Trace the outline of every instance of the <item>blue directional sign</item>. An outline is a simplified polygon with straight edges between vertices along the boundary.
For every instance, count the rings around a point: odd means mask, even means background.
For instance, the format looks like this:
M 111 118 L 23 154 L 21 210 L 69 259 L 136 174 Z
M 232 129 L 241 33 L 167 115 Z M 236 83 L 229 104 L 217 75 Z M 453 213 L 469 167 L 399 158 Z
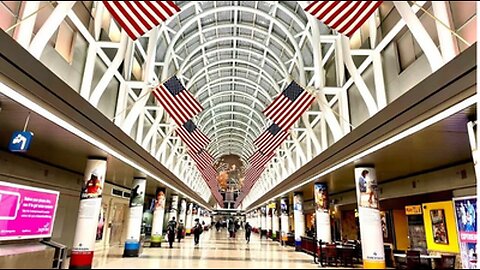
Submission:
M 29 131 L 18 131 L 14 132 L 11 138 L 9 145 L 9 150 L 12 152 L 25 152 L 29 150 L 31 142 L 33 138 L 33 133 Z

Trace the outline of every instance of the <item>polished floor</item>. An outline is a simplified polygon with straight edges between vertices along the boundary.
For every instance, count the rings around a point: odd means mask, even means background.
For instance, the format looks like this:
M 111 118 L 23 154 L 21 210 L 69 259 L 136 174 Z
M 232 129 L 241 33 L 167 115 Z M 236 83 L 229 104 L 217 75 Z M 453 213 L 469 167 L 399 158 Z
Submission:
M 142 268 L 235 268 L 243 269 L 254 268 L 271 268 L 275 269 L 282 268 L 286 269 L 301 268 L 319 268 L 319 265 L 313 263 L 313 257 L 300 252 L 295 252 L 293 247 L 283 247 L 277 242 L 265 239 L 259 239 L 259 235 L 253 234 L 250 244 L 246 243 L 243 232 L 237 233 L 236 239 L 229 239 L 226 230 L 218 232 L 214 231 L 205 231 L 201 236 L 199 247 L 194 245 L 192 236 L 184 238 L 181 243 L 175 242 L 172 249 L 168 248 L 168 243 L 163 243 L 161 248 L 144 248 L 142 255 L 138 258 L 122 258 L 123 249 L 121 247 L 109 249 L 95 254 L 94 263 L 94 268 L 104 268 L 108 269 L 119 268 L 127 269 Z

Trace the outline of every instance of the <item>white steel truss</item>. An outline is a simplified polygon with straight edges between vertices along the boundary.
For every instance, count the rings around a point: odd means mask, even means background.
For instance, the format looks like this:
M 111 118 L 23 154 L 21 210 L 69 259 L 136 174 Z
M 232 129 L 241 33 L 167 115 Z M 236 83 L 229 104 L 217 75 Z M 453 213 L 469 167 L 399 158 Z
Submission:
M 386 34 L 378 31 L 380 23 L 378 12 L 367 21 L 368 46 L 353 50 L 351 40 L 337 34 L 303 11 L 308 2 L 280 1 L 176 1 L 183 10 L 133 43 L 122 30 L 115 39 L 105 39 L 104 21 L 109 20 L 110 29 L 116 26 L 100 1 L 95 1 L 91 14 L 90 24 L 86 25 L 73 8 L 81 1 L 55 2 L 53 11 L 33 36 L 34 16 L 17 27 L 15 37 L 19 43 L 30 51 L 34 57 L 40 58 L 48 43 L 63 21 L 70 22 L 88 44 L 79 94 L 97 108 L 113 78 L 119 82 L 117 99 L 110 102 L 115 108 L 115 114 L 111 120 L 207 201 L 211 198 L 206 185 L 186 152 L 186 148 L 175 134 L 173 122 L 161 107 L 157 106 L 151 93 L 152 87 L 176 74 L 189 91 L 193 93 L 205 109 L 195 120 L 200 129 L 212 139 L 208 149 L 216 159 L 227 154 L 236 154 L 245 162 L 255 150 L 253 140 L 270 124 L 261 111 L 285 88 L 291 78 L 316 93 L 317 101 L 290 132 L 291 136 L 277 151 L 277 155 L 244 200 L 243 207 L 247 206 L 337 141 L 354 128 L 350 113 L 349 91 L 354 85 L 370 117 L 388 105 L 383 69 L 382 52 L 405 29 L 410 31 L 425 55 L 433 72 L 459 53 L 456 49 L 454 36 L 443 26 L 436 25 L 441 49 L 439 50 L 417 16 L 421 6 L 432 5 L 434 14 L 448 22 L 446 1 L 417 1 L 416 5 L 394 0 L 394 5 L 402 18 Z M 97 59 L 108 67 L 97 84 L 91 85 Z M 333 64 L 335 85 L 326 85 L 327 66 Z M 33 13 L 40 8 L 39 2 L 26 2 L 23 10 Z M 373 90 L 365 81 L 365 70 L 373 69 Z M 136 71 L 141 73 L 141 79 L 131 75 Z

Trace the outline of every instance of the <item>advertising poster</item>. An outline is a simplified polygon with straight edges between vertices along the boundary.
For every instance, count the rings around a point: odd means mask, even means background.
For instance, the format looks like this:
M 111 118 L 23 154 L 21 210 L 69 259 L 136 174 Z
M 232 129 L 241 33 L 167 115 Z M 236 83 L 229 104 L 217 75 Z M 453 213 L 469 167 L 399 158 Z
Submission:
M 445 213 L 443 209 L 433 209 L 435 210 L 430 210 L 430 214 L 432 223 L 432 229 L 434 241 L 437 244 L 443 244 L 447 245 L 448 243 L 448 238 L 446 222 L 445 217 Z
M 70 267 L 73 268 L 80 268 L 91 267 L 92 263 L 95 246 L 95 242 L 97 237 L 99 219 L 99 215 L 101 218 L 102 200 L 101 196 L 105 179 L 107 159 L 89 159 L 86 166 L 84 178 L 84 184 L 81 191 L 79 210 L 75 235 L 73 243 Z
M 179 196 L 177 195 L 172 195 L 171 199 L 171 203 L 169 207 L 169 220 L 173 220 L 172 219 L 174 216 L 177 221 L 178 222 L 177 218 L 178 208 L 178 204 Z
M 289 231 L 289 225 L 288 206 L 288 198 L 281 198 L 280 202 L 281 220 L 281 224 L 280 224 L 282 235 L 282 240 L 285 241 L 287 240 L 287 234 Z
M 186 221 L 186 219 L 187 203 L 185 199 L 181 199 L 180 204 L 179 218 L 179 222 L 182 222 L 184 225 Z
M 295 193 L 294 196 L 294 214 L 295 240 L 296 246 L 300 246 L 301 242 L 301 237 L 304 236 L 305 232 L 305 221 L 302 204 L 303 206 L 303 194 L 301 193 Z
M 378 201 L 376 172 L 374 168 L 370 167 L 357 167 L 355 170 L 356 189 L 358 208 L 360 227 L 360 233 L 361 239 L 368 239 L 368 241 L 362 241 L 362 248 L 363 266 L 367 269 L 372 269 L 385 268 L 385 255 L 383 242 L 384 234 L 382 228 L 382 219 L 380 214 Z
M 101 210 L 100 208 L 100 212 L 98 220 L 97 230 L 96 237 L 96 241 L 100 241 L 103 239 L 103 235 L 105 226 L 105 215 L 107 212 L 107 207 L 109 207 L 105 204 L 103 204 Z
M 4 182 L 0 182 L 0 240 L 28 239 L 37 238 L 51 237 L 57 208 L 59 192 L 36 188 Z
M 323 183 L 314 183 L 314 192 L 316 215 L 315 213 L 316 219 L 315 217 L 316 223 L 316 230 L 317 240 L 320 240 L 324 242 L 331 242 L 331 231 L 329 210 L 328 195 L 328 188 L 327 184 Z
M 125 244 L 124 255 L 126 257 L 136 257 L 139 255 L 140 243 L 140 239 L 143 216 L 143 208 L 145 196 L 146 180 L 145 178 L 135 178 L 133 182 L 130 199 L 129 206 L 129 213 L 127 229 L 127 236 Z
M 162 238 L 163 227 L 163 223 L 165 211 L 165 203 L 166 199 L 165 188 L 157 188 L 155 198 L 154 210 L 153 217 L 151 243 L 151 247 L 160 247 Z
M 359 195 L 358 198 L 358 206 L 365 207 L 375 209 L 379 208 L 377 192 L 377 187 L 378 187 L 376 178 L 375 171 L 370 168 L 362 168 L 357 177 L 357 185 L 358 189 L 357 190 Z
M 192 213 L 193 209 L 193 203 L 189 203 L 188 206 L 188 208 L 186 214 L 186 220 L 185 224 L 186 228 L 186 234 L 189 235 L 193 226 L 193 217 Z
M 460 247 L 460 252 L 462 264 L 462 269 L 476 269 L 477 267 L 476 260 L 477 258 L 473 256 L 476 251 L 477 241 L 477 230 L 478 230 L 476 222 L 477 206 L 477 201 L 476 197 L 472 196 L 473 197 L 454 198 L 454 204 L 455 212 L 458 235 Z
M 280 202 L 281 214 L 282 215 L 288 215 L 288 198 L 282 198 Z
M 328 206 L 328 188 L 326 184 L 322 183 L 315 183 L 314 188 L 315 199 L 315 203 L 316 211 L 327 212 L 328 212 L 329 207 Z

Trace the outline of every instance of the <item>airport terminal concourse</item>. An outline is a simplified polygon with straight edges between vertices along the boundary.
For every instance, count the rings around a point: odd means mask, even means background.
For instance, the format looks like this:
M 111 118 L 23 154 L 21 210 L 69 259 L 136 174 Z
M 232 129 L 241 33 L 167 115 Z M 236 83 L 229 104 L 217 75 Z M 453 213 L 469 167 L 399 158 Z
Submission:
M 480 174 L 479 94 L 477 88 L 477 1 L 0 1 L 0 269 L 225 269 L 319 269 L 477 269 L 480 212 L 477 208 Z

